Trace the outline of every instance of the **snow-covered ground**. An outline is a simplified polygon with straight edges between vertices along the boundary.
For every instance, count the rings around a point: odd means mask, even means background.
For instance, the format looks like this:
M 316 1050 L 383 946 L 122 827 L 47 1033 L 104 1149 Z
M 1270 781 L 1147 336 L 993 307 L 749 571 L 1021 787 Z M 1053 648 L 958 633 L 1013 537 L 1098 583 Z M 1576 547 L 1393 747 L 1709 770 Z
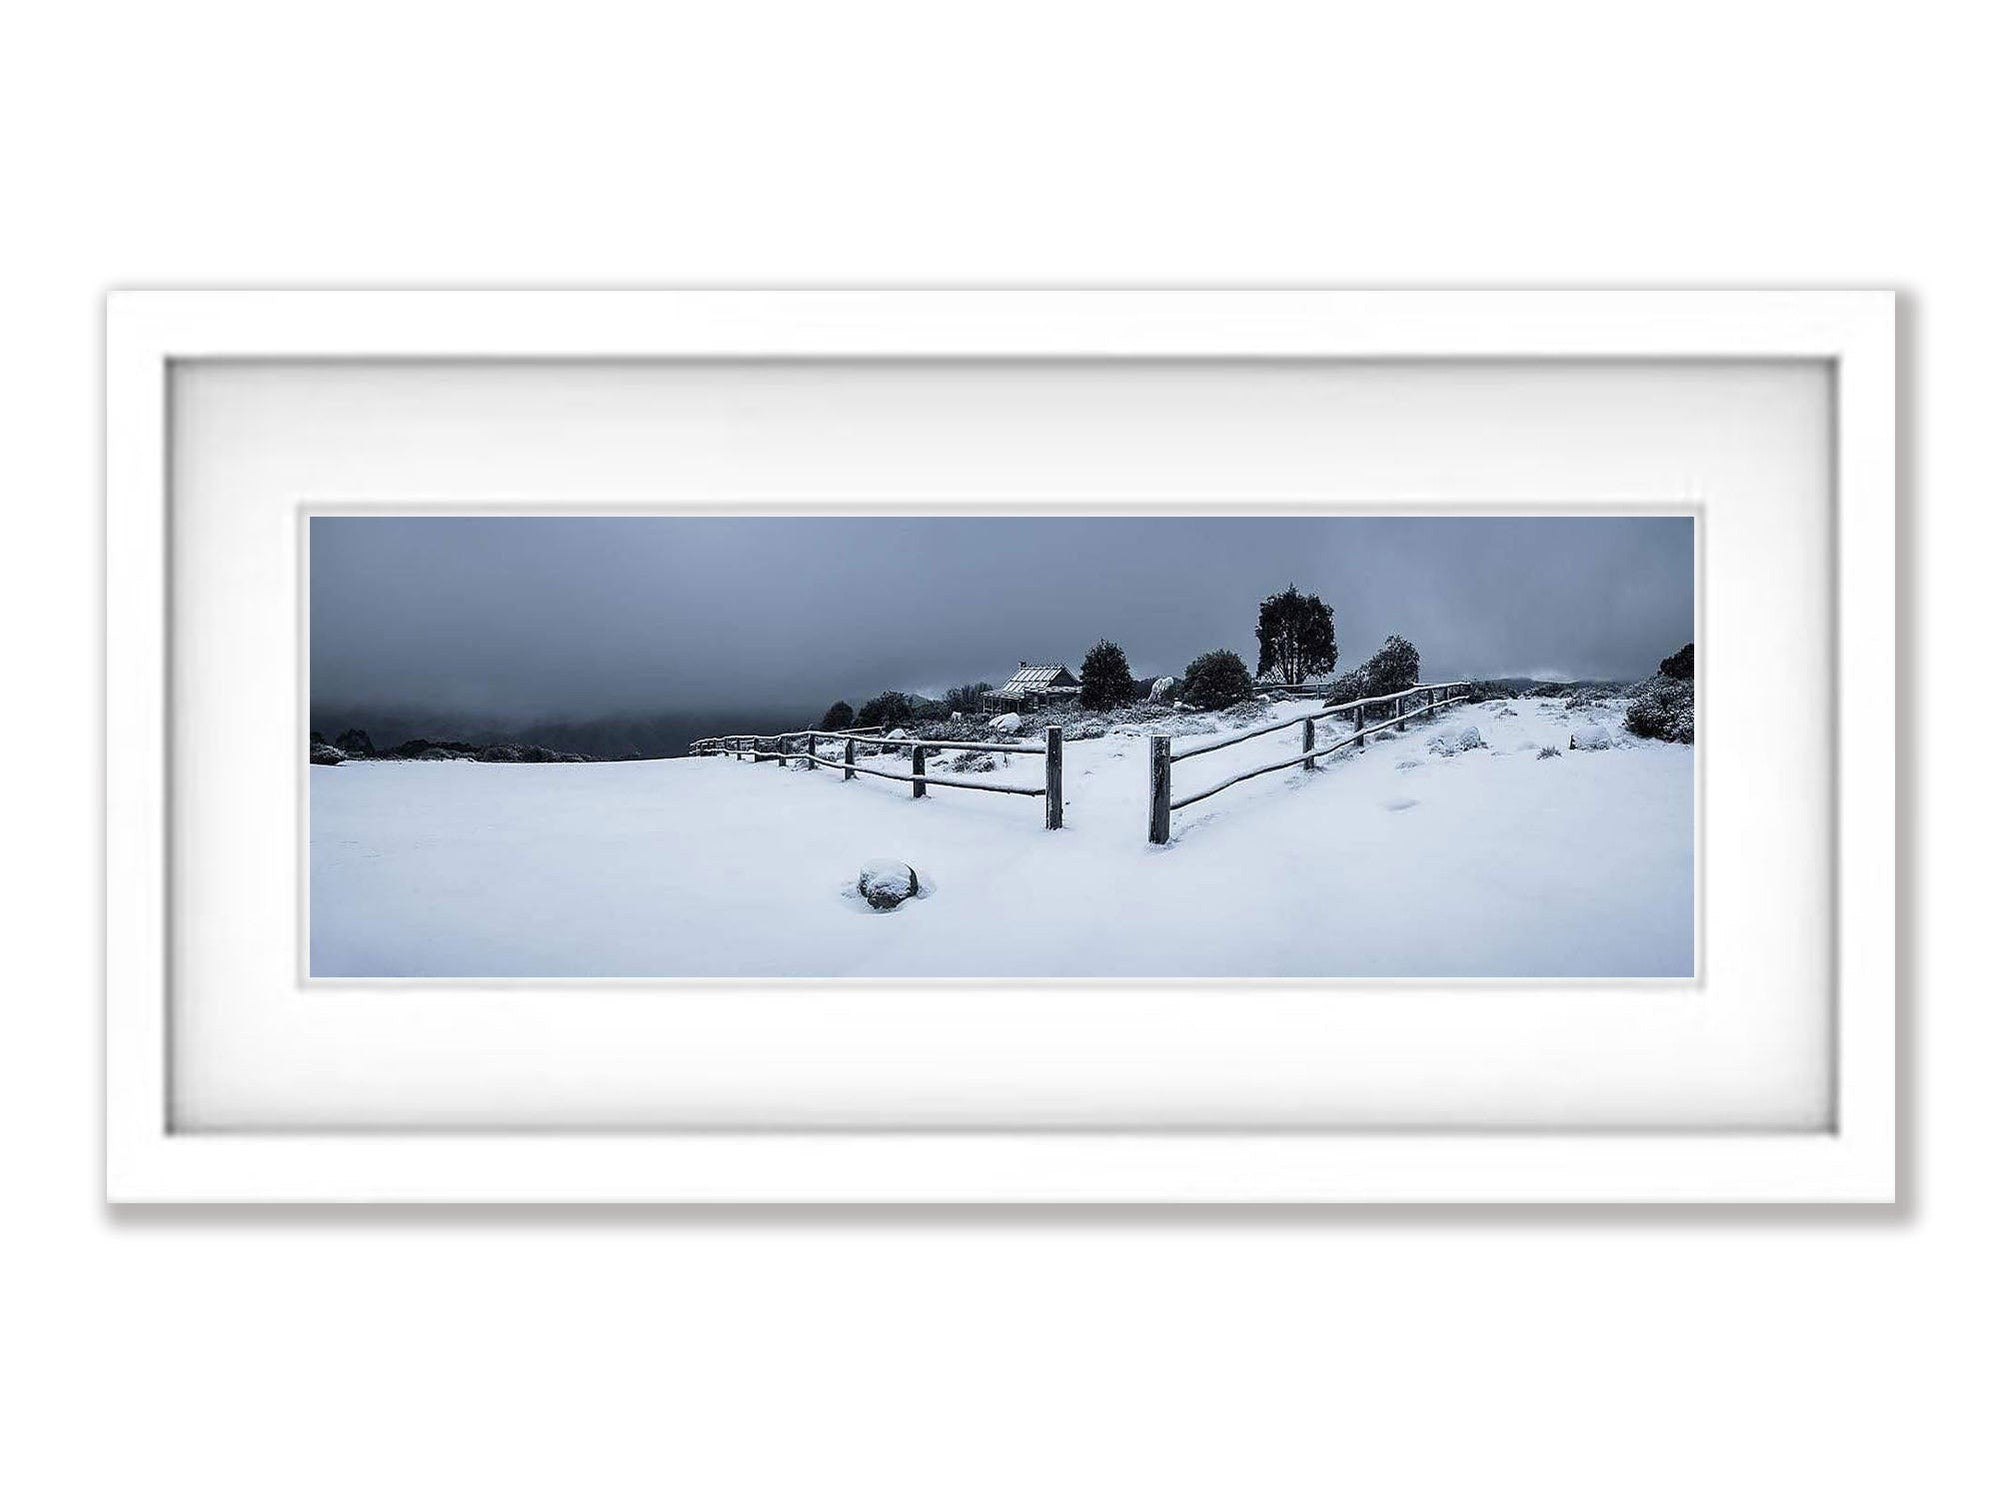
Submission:
M 1136 732 L 1066 746 L 1066 829 L 1046 832 L 1039 800 L 935 787 L 920 801 L 899 782 L 718 758 L 570 765 L 363 761 L 311 769 L 311 970 L 314 976 L 800 976 L 1678 976 L 1694 971 L 1695 750 L 1624 736 L 1619 705 L 1571 713 L 1544 699 L 1458 706 L 1326 762 L 1249 781 L 1175 815 L 1172 844 L 1146 843 L 1147 741 Z M 1289 730 L 1174 766 L 1176 797 L 1298 750 Z M 929 894 L 884 913 L 846 896 L 868 858 L 902 859 L 925 875 Z M 1568 751 L 1571 731 L 1594 720 L 1609 729 L 1610 749 Z M 1015 755 L 991 779 L 1038 785 L 1041 759 Z M 1433 736 L 1453 744 L 1474 725 L 1488 747 L 1444 755 L 1427 747 Z M 1272 720 L 1304 711 L 1288 702 L 1264 710 Z

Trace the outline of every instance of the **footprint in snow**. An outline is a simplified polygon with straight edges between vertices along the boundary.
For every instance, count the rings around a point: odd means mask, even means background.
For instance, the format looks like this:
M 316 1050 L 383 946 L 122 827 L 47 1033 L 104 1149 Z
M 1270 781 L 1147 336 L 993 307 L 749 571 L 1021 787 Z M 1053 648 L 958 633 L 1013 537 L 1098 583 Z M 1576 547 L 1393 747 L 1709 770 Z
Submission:
M 1417 799 L 1402 797 L 1387 799 L 1381 804 L 1385 810 L 1393 812 L 1405 810 L 1415 807 L 1420 804 Z

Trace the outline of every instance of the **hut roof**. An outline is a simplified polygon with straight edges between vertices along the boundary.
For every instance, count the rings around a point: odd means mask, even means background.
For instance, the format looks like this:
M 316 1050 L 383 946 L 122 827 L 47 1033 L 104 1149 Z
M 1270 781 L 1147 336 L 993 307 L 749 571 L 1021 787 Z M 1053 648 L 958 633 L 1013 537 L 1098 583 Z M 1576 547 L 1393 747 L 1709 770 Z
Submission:
M 1047 691 L 1052 688 L 1078 686 L 1077 681 L 1063 664 L 1048 664 L 1036 665 L 1024 663 L 997 692 L 1003 696 Z

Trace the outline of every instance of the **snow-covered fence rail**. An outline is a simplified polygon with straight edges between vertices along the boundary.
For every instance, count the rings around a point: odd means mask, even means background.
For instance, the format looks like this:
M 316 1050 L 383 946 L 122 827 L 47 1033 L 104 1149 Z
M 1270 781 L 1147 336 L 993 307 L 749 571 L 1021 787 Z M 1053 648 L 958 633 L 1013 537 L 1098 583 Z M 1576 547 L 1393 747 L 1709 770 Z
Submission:
M 1349 746 L 1363 745 L 1368 734 L 1433 714 L 1439 709 L 1466 700 L 1467 694 L 1451 697 L 1451 691 L 1469 686 L 1468 681 L 1418 685 L 1401 691 L 1328 705 L 1316 712 L 1274 724 L 1260 726 L 1244 732 L 1174 752 L 1170 734 L 1151 737 L 1148 839 L 1153 844 L 1167 844 L 1171 835 L 1171 814 L 1255 777 L 1303 765 L 1308 770 L 1317 770 L 1317 760 Z M 1301 754 L 1249 769 L 1209 787 L 1176 800 L 1172 794 L 1172 767 L 1176 763 L 1235 746 L 1261 736 L 1302 727 Z M 1317 722 L 1351 713 L 1354 731 L 1345 737 L 1322 745 L 1317 742 Z M 1385 704 L 1388 711 L 1369 727 L 1368 709 Z M 1421 697 L 1424 705 L 1409 711 L 1401 711 L 1408 699 Z
M 1059 726 L 1049 726 L 1042 744 L 886 737 L 878 727 L 849 731 L 805 730 L 773 735 L 718 736 L 693 742 L 689 751 L 696 755 L 729 754 L 748 757 L 756 761 L 775 760 L 781 765 L 794 760 L 842 771 L 845 781 L 861 774 L 911 784 L 913 798 L 924 798 L 931 786 L 1043 798 L 1045 827 L 1052 830 L 1063 826 L 1063 737 Z M 929 752 L 948 750 L 1043 757 L 1043 784 L 1039 786 L 1006 785 L 933 774 L 926 769 Z M 909 774 L 856 764 L 855 747 L 859 743 L 912 754 Z M 844 747 L 840 759 L 820 754 L 820 740 L 842 741 Z M 792 747 L 799 740 L 805 741 L 803 751 Z
M 747 734 L 715 736 L 694 741 L 690 745 L 690 754 L 696 756 L 721 755 L 758 762 L 779 757 L 775 751 L 765 752 L 763 746 L 774 745 L 781 739 L 816 734 L 820 737 L 841 737 L 833 731 L 820 730 L 816 731 L 797 731 L 784 735 L 751 735 Z M 852 736 L 862 736 L 881 733 L 886 726 L 860 726 L 843 733 Z

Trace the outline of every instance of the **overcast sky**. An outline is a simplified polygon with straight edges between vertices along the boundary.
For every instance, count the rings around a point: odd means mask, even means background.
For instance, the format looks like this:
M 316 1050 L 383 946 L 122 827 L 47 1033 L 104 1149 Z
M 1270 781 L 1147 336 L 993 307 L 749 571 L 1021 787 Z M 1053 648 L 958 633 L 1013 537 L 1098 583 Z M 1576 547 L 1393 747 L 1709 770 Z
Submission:
M 1360 663 L 1392 632 L 1417 643 L 1426 676 L 1641 677 L 1694 636 L 1694 522 L 1684 518 L 450 518 L 318 517 L 311 522 L 311 688 L 315 705 L 415 705 L 502 717 L 766 706 L 861 698 L 887 687 L 932 692 L 964 680 L 1002 681 L 1022 658 L 1077 666 L 1099 635 L 1119 641 L 1138 676 L 1179 671 L 1195 653 L 1226 646 L 1255 666 L 1257 603 L 1294 582 L 1333 607 L 1342 670 Z

